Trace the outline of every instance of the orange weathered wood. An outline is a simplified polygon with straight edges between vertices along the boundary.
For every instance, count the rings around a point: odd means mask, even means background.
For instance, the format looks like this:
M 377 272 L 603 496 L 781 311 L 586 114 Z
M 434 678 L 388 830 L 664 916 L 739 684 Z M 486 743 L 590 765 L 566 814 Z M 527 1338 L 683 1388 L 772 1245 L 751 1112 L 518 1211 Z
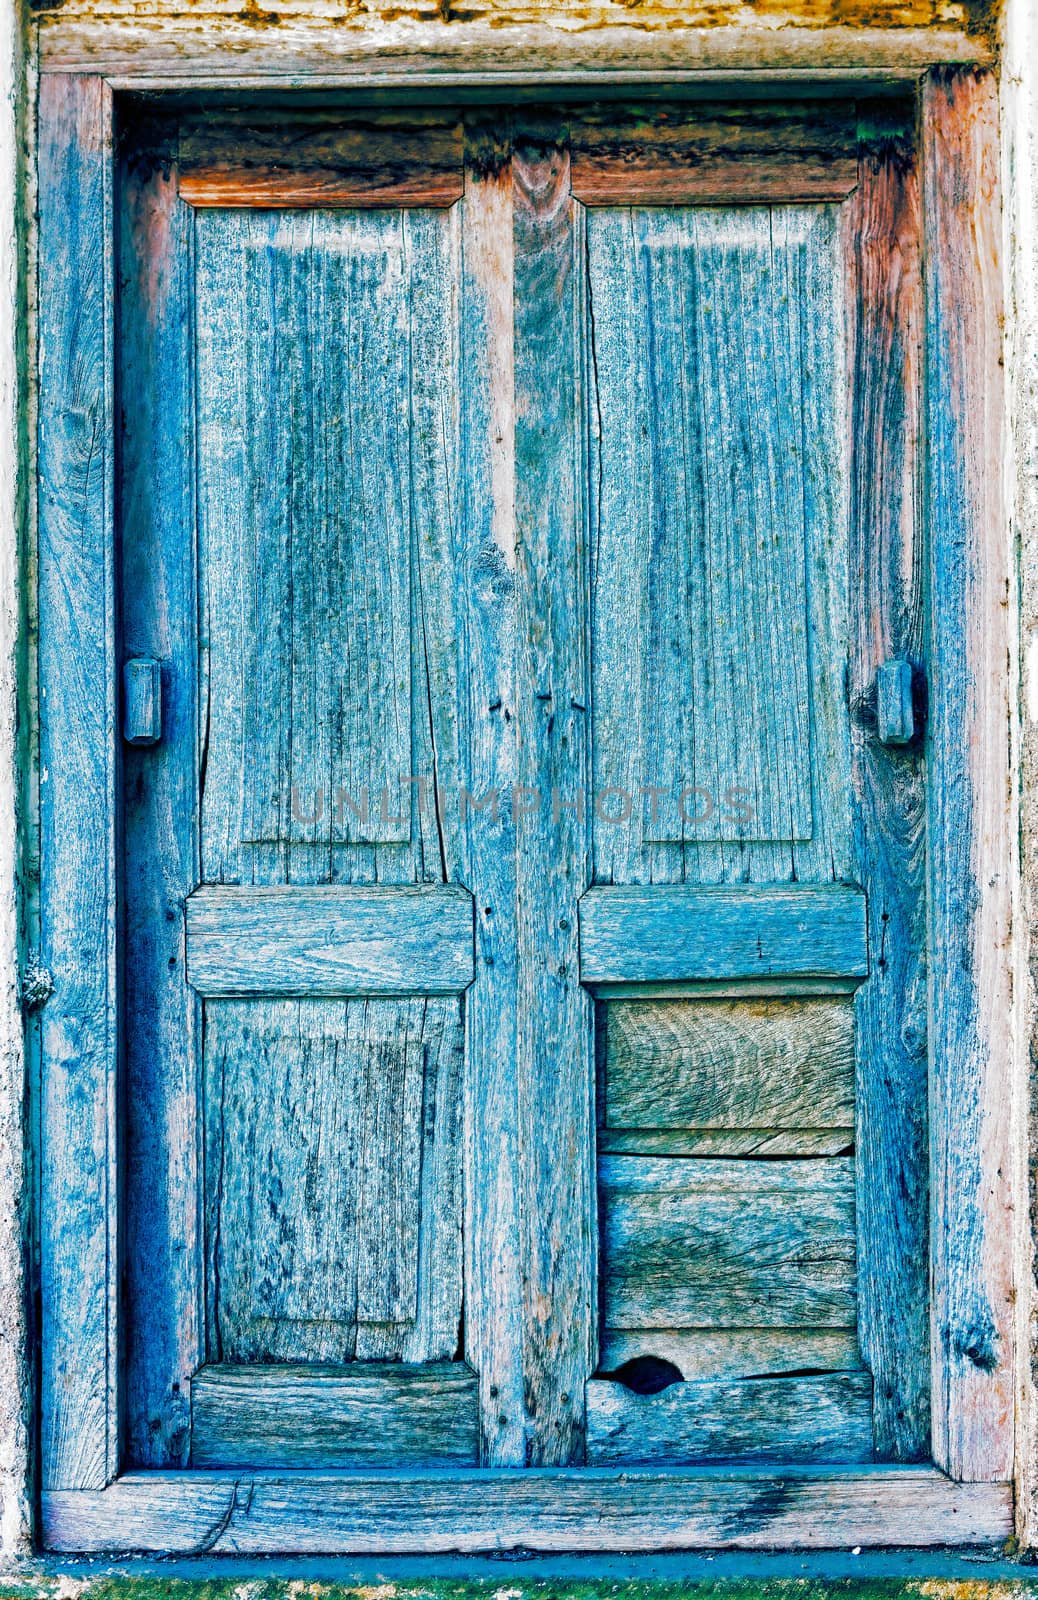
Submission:
M 285 116 L 241 122 L 218 121 L 189 123 L 181 129 L 179 141 L 179 192 L 182 199 L 197 207 L 311 207 L 450 206 L 463 194 L 462 128 L 459 122 L 428 118 L 417 125 L 370 118 L 349 124 L 305 121 Z
M 834 107 L 801 105 L 760 107 L 732 104 L 726 107 L 664 108 L 652 113 L 625 115 L 614 108 L 570 122 L 573 195 L 587 205 L 679 205 L 842 200 L 853 190 L 858 176 L 854 103 L 845 101 Z
M 889 749 L 877 737 L 876 675 L 885 661 L 900 656 L 920 667 L 924 649 L 925 535 L 920 452 L 924 321 L 921 194 L 911 106 L 862 107 L 863 139 L 861 183 L 843 215 L 848 276 L 851 482 L 850 693 L 857 829 L 867 884 L 869 943 L 875 957 L 855 1000 L 858 1045 L 857 1196 L 861 1346 L 876 1380 L 873 1393 L 876 1446 L 880 1459 L 919 1460 L 930 1455 L 928 1262 L 927 1039 L 920 1006 L 925 988 L 925 774 L 921 742 Z
M 1010 1149 L 1013 1109 L 1011 1014 L 1011 871 L 1014 854 L 1010 805 L 1008 667 L 1009 551 L 1002 500 L 1003 429 L 1001 226 L 997 81 L 991 74 L 965 71 L 932 74 L 923 96 L 923 195 L 927 312 L 927 480 L 930 527 L 930 733 L 928 747 L 928 832 L 932 1397 L 932 1444 L 935 1463 L 955 1478 L 993 1481 L 1012 1472 L 1014 1416 L 1014 1242 Z

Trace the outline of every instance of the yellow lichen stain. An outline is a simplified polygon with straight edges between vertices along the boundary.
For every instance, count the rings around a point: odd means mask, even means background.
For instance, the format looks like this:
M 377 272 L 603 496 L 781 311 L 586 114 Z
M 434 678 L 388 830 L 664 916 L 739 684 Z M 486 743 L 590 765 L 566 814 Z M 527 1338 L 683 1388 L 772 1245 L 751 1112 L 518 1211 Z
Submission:
M 183 25 L 207 24 L 217 33 L 221 22 L 274 28 L 299 21 L 334 27 L 347 23 L 366 27 L 392 21 L 440 19 L 446 32 L 455 24 L 476 22 L 497 27 L 543 24 L 573 31 L 634 24 L 646 28 L 786 27 L 935 28 L 963 29 L 989 36 L 993 33 L 1002 0 L 481 0 L 466 0 L 457 6 L 446 0 L 407 4 L 389 0 L 265 0 L 127 0 L 45 0 L 42 9 L 67 17 L 83 17 L 95 22 L 133 19 L 145 27 L 149 21 Z
M 1002 1582 L 984 1579 L 967 1579 L 963 1580 L 916 1580 L 912 1586 L 912 1592 L 923 1600 L 1023 1600 L 1021 1588 L 1018 1582 Z

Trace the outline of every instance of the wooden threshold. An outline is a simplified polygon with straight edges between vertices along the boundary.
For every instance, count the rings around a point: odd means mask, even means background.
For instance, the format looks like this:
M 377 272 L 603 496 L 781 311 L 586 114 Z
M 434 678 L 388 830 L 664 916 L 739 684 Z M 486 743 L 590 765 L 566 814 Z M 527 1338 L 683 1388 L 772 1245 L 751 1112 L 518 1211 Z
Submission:
M 591 985 L 789 977 L 863 978 L 868 972 L 865 895 L 861 890 L 842 886 L 751 888 L 593 887 L 580 902 L 581 980 Z
M 197 889 L 186 901 L 187 980 L 203 995 L 228 997 L 294 995 L 320 996 L 445 994 L 462 992 L 474 980 L 473 901 L 468 891 L 454 886 L 390 887 L 376 886 L 247 888 L 214 886 Z
M 636 1469 L 479 1470 L 417 1473 L 128 1473 L 103 1491 L 48 1491 L 42 1495 L 42 1536 L 45 1549 L 70 1552 L 138 1551 L 177 1554 L 341 1554 L 472 1553 L 521 1549 L 536 1552 L 622 1551 L 980 1545 L 1006 1540 L 1013 1528 L 1013 1490 L 1009 1483 L 957 1484 L 931 1467 L 663 1471 Z

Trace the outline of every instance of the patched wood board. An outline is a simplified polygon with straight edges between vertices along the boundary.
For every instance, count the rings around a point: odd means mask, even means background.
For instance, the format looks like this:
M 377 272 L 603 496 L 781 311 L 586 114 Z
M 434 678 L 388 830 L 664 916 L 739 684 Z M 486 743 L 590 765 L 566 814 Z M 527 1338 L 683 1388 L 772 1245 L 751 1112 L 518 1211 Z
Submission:
M 854 1129 L 854 1018 L 849 998 L 719 1001 L 612 1001 L 607 1004 L 602 1116 L 606 1129 Z
M 606 1328 L 683 1327 L 775 1327 L 852 1328 L 856 1318 L 856 1263 L 853 1161 L 841 1158 L 751 1163 L 724 1160 L 696 1161 L 607 1155 L 599 1161 L 602 1315 Z
M 863 1366 L 854 1329 L 760 1328 L 681 1329 L 671 1328 L 628 1329 L 604 1328 L 600 1338 L 599 1373 L 610 1374 L 628 1362 L 648 1357 L 673 1364 L 687 1381 L 850 1371 Z
M 619 1382 L 593 1380 L 587 1384 L 587 1448 L 589 1463 L 692 1464 L 721 1460 L 745 1460 L 781 1462 L 864 1462 L 872 1459 L 872 1382 L 869 1374 L 859 1371 L 806 1377 L 771 1377 L 760 1380 L 676 1383 L 655 1394 L 636 1394 Z

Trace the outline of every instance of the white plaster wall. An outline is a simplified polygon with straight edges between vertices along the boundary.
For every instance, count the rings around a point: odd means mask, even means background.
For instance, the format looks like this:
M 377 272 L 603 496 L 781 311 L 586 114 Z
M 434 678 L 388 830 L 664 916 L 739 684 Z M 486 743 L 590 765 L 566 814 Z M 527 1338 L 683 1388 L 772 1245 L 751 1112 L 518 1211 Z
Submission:
M 1019 720 L 1014 729 L 1014 766 L 1020 793 L 1021 838 L 1015 926 L 1016 974 L 1014 1016 L 1019 1104 L 1020 1206 L 1032 1224 L 1038 1213 L 1038 1138 L 1038 1027 L 1034 973 L 1038 942 L 1038 7 L 1033 0 L 1007 0 L 1002 21 L 1002 133 L 1006 302 L 1005 350 L 1009 435 L 1005 466 L 1009 534 L 1018 564 L 1019 653 L 1015 675 L 1019 686 Z M 1018 1326 L 1020 1358 L 1017 1409 L 1018 1533 L 1022 1546 L 1038 1547 L 1038 1417 L 1035 1390 L 1036 1334 L 1032 1227 L 1020 1228 Z
M 19 339 L 20 300 L 19 193 L 23 63 L 17 0 L 0 0 L 0 1554 L 26 1550 L 29 1536 L 28 1453 L 28 1406 L 22 1231 L 24 1200 L 24 1053 L 18 991 L 19 975 L 18 771 L 17 700 L 19 648 L 19 559 L 23 499 L 22 448 L 25 432 L 20 410 L 25 398 L 23 338 Z

